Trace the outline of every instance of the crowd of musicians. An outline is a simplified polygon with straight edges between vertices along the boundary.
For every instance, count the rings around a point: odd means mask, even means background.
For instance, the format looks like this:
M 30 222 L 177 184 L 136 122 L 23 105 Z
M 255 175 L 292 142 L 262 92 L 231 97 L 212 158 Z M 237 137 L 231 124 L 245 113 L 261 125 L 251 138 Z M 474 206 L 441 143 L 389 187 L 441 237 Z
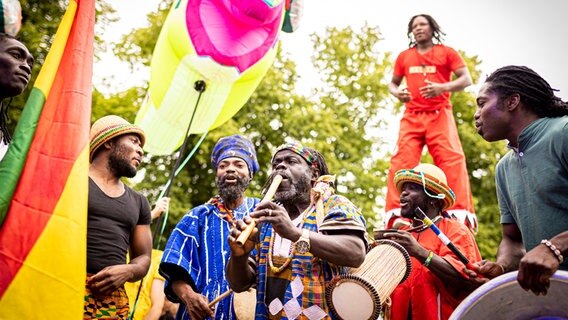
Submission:
M 409 22 L 409 32 L 416 42 L 397 59 L 390 92 L 407 106 L 401 125 L 398 146 L 389 175 L 389 206 L 398 208 L 387 224 L 387 228 L 368 235 L 369 228 L 357 204 L 336 192 L 336 178 L 327 166 L 326 155 L 296 141 L 285 143 L 274 150 L 265 189 L 268 193 L 263 200 L 244 196 L 249 184 L 260 168 L 251 139 L 238 134 L 221 138 L 210 152 L 218 194 L 186 213 L 172 231 L 160 261 L 153 261 L 162 278 L 163 290 L 168 300 L 180 304 L 176 319 L 235 319 L 238 292 L 256 291 L 254 302 L 248 307 L 256 319 L 337 319 L 347 309 L 366 308 L 356 288 L 337 296 L 349 302 L 334 304 L 329 285 L 340 277 L 358 272 L 371 253 L 382 245 L 397 246 L 409 259 L 404 279 L 395 283 L 377 303 L 385 319 L 448 319 L 459 303 L 476 289 L 492 279 L 508 272 L 518 271 L 517 281 L 522 288 L 537 295 L 547 295 L 551 277 L 557 270 L 568 270 L 568 202 L 568 106 L 539 74 L 524 66 L 505 66 L 494 71 L 483 83 L 477 95 L 475 125 L 480 136 L 490 142 L 507 139 L 510 150 L 496 166 L 496 184 L 502 227 L 502 237 L 494 261 L 482 260 L 474 235 L 477 225 L 470 211 L 463 218 L 451 213 L 451 209 L 473 211 L 465 163 L 449 102 L 449 92 L 461 90 L 472 82 L 463 61 L 452 48 L 431 42 L 440 28 L 429 15 L 418 15 Z M 151 263 L 152 240 L 149 225 L 154 216 L 146 198 L 123 183 L 121 177 L 134 177 L 141 162 L 146 136 L 142 129 L 117 116 L 110 115 L 97 120 L 91 127 L 88 210 L 87 271 L 84 318 L 126 319 L 133 306 L 124 283 L 138 281 L 146 275 Z M 3 34 L 0 38 L 1 100 L 18 95 L 27 85 L 33 59 L 23 43 Z M 367 263 L 365 269 L 387 268 L 380 279 L 366 279 L 355 285 L 376 287 L 391 282 L 400 271 L 386 256 L 381 263 Z M 434 154 L 434 164 L 417 163 L 424 143 Z M 10 137 L 2 116 L 0 152 L 9 148 Z M 447 70 L 438 65 L 438 60 L 451 61 Z M 407 89 L 400 86 L 403 78 L 407 80 Z M 450 82 L 452 72 L 457 78 Z

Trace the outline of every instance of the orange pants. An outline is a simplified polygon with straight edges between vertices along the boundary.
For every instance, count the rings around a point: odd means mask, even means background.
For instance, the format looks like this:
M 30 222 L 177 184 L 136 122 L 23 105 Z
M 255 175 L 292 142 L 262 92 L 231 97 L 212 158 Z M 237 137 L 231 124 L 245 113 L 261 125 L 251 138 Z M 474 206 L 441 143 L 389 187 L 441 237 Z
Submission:
M 391 159 L 391 165 L 388 173 L 386 205 L 387 219 L 387 228 L 391 228 L 400 207 L 399 199 L 400 195 L 394 184 L 393 180 L 396 172 L 401 169 L 411 169 L 418 165 L 424 145 L 427 146 L 436 166 L 443 170 L 447 177 L 449 186 L 454 192 L 456 196 L 456 202 L 449 212 L 456 212 L 456 216 L 470 228 L 476 230 L 477 222 L 475 218 L 472 198 L 465 158 L 451 108 L 444 108 L 437 111 L 412 111 L 406 110 L 401 120 L 397 147 Z

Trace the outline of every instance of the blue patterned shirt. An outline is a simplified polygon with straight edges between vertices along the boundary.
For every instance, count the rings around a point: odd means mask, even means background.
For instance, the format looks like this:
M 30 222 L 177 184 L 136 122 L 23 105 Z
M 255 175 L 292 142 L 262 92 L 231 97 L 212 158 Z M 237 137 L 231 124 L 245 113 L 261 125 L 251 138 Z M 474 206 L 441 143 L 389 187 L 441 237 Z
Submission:
M 244 203 L 231 212 L 227 212 L 220 201 L 218 196 L 208 202 L 189 211 L 176 226 L 169 238 L 165 248 L 159 272 L 166 278 L 165 293 L 169 300 L 176 302 L 181 302 L 173 291 L 170 284 L 177 280 L 182 280 L 190 284 L 195 291 L 205 296 L 211 301 L 221 294 L 229 289 L 225 274 L 226 265 L 230 255 L 230 248 L 227 240 L 233 219 L 240 220 L 251 213 L 258 203 L 260 199 L 246 197 Z M 215 319 L 236 319 L 233 307 L 233 299 L 232 295 L 218 302 L 215 309 Z M 177 315 L 177 319 L 190 319 L 185 306 L 182 302 Z

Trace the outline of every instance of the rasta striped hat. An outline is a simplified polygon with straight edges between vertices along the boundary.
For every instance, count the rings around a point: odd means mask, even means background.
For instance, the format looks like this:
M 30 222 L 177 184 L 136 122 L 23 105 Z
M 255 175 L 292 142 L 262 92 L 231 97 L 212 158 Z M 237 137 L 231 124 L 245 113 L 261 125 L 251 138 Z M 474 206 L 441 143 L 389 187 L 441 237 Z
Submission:
M 309 165 L 314 166 L 315 155 L 314 154 L 311 150 L 305 147 L 300 143 L 296 141 L 292 142 L 290 142 L 280 145 L 276 150 L 273 155 L 272 160 L 274 160 L 275 155 L 279 152 L 283 150 L 289 150 L 301 156 Z
M 130 133 L 138 135 L 141 141 L 141 146 L 143 147 L 145 143 L 145 135 L 143 130 L 139 127 L 130 123 L 121 117 L 114 115 L 109 115 L 99 119 L 93 123 L 90 132 L 90 153 L 89 158 L 92 163 L 92 158 L 96 150 L 106 142 L 118 136 Z
M 455 195 L 448 185 L 446 175 L 441 169 L 434 165 L 430 164 L 420 164 L 413 169 L 403 169 L 396 172 L 394 179 L 395 186 L 400 193 L 405 182 L 412 182 L 423 186 L 425 193 L 430 197 L 443 200 L 444 204 L 443 210 L 451 208 L 455 202 Z

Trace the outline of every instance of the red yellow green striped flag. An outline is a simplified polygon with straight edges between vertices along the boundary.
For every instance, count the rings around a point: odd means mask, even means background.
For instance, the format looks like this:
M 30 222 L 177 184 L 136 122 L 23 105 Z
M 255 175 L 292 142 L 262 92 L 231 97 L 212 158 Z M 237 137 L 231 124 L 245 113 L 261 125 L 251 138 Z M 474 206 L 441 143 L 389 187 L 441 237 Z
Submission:
M 92 73 L 95 11 L 94 0 L 70 0 L 67 10 L 61 22 L 48 55 L 31 92 L 15 132 L 13 141 L 0 165 L 0 221 L 4 218 L 0 230 L 0 319 L 82 319 L 83 303 L 86 269 L 86 248 L 89 136 L 91 107 Z

